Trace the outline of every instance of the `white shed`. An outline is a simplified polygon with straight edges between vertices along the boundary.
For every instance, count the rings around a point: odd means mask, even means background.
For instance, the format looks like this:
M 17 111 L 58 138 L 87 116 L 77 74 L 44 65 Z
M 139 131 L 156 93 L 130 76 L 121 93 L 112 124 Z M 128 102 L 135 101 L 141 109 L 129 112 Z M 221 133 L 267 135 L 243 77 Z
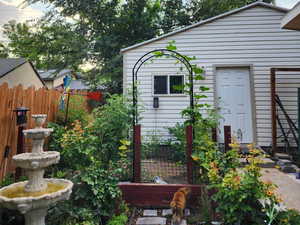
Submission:
M 211 104 L 216 104 L 218 98 L 221 98 L 222 115 L 224 119 L 220 121 L 221 125 L 231 125 L 234 133 L 241 131 L 243 135 L 241 142 L 246 143 L 255 142 L 262 146 L 271 146 L 271 117 L 270 94 L 270 67 L 300 67 L 300 31 L 281 30 L 281 21 L 288 10 L 261 2 L 251 4 L 204 21 L 202 21 L 159 37 L 122 49 L 123 57 L 123 83 L 125 92 L 132 85 L 132 69 L 137 60 L 144 54 L 152 50 L 166 47 L 169 41 L 175 40 L 178 52 L 185 55 L 197 57 L 197 65 L 204 66 L 206 79 L 195 85 L 203 84 L 209 87 L 207 102 Z M 162 137 L 168 137 L 167 127 L 173 126 L 178 122 L 183 122 L 180 113 L 189 103 L 189 97 L 179 93 L 172 93 L 169 87 L 171 82 L 179 82 L 187 77 L 186 71 L 177 72 L 179 65 L 174 65 L 174 60 L 168 59 L 158 59 L 149 64 L 143 65 L 138 75 L 139 103 L 143 104 L 144 108 L 141 115 L 142 135 L 156 134 Z M 286 73 L 277 76 L 277 88 L 293 120 L 297 118 L 297 95 L 296 88 L 300 86 L 300 77 Z M 155 96 L 159 96 L 159 109 L 153 109 L 153 100 Z M 160 91 L 154 90 L 154 85 L 159 85 L 163 87 Z M 219 135 L 221 142 L 223 135 Z

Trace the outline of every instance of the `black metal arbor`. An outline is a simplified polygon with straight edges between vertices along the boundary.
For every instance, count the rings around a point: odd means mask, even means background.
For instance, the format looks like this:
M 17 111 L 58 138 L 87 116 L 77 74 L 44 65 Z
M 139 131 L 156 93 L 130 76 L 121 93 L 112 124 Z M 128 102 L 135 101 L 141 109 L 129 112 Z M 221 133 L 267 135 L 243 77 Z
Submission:
M 140 57 L 137 61 L 133 67 L 132 72 L 132 87 L 133 109 L 133 135 L 132 140 L 134 152 L 133 169 L 134 181 L 139 183 L 141 180 L 141 127 L 138 123 L 138 112 L 137 83 L 138 73 L 143 64 L 150 60 L 154 58 L 165 57 L 176 59 L 183 64 L 186 68 L 189 74 L 189 90 L 190 102 L 190 106 L 192 113 L 194 109 L 193 76 L 193 68 L 187 58 L 179 53 L 173 50 L 167 49 L 157 49 L 149 52 Z M 188 159 L 187 166 L 188 182 L 192 184 L 192 165 L 191 158 L 193 137 L 192 132 L 193 134 L 194 114 L 193 112 L 190 117 L 192 125 L 188 126 L 186 130 L 187 138 L 187 153 Z
M 189 73 L 189 80 L 190 88 L 189 92 L 190 98 L 190 107 L 193 111 L 194 107 L 193 78 L 193 70 L 192 66 L 185 56 L 182 55 L 176 51 L 167 49 L 157 49 L 148 52 L 138 59 L 134 66 L 132 70 L 132 86 L 133 108 L 133 128 L 137 123 L 138 125 L 138 115 L 137 94 L 137 86 L 136 84 L 138 73 L 142 65 L 146 63 L 149 60 L 153 58 L 157 58 L 163 56 L 171 57 L 178 60 L 185 65 L 185 66 Z M 192 123 L 194 122 L 194 118 L 191 118 Z M 154 53 L 159 53 L 159 57 L 157 54 Z

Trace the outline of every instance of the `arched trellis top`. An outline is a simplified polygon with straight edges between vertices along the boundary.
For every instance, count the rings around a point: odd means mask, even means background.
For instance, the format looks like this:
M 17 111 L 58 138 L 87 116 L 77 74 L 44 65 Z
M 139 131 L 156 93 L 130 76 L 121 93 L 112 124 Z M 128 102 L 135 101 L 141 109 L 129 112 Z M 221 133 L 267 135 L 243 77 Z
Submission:
M 189 83 L 190 91 L 189 89 L 190 101 L 190 107 L 193 111 L 194 107 L 193 86 L 193 70 L 192 66 L 188 60 L 187 61 L 186 57 L 176 51 L 167 49 L 156 49 L 151 51 L 150 51 L 139 58 L 133 67 L 132 72 L 132 93 L 134 110 L 133 111 L 133 126 L 134 126 L 138 123 L 138 119 L 137 92 L 137 87 L 136 82 L 138 77 L 138 73 L 142 65 L 153 58 L 158 58 L 164 56 L 171 57 L 178 60 L 185 65 L 185 66 L 189 73 Z M 191 121 L 194 121 L 194 118 L 191 118 Z

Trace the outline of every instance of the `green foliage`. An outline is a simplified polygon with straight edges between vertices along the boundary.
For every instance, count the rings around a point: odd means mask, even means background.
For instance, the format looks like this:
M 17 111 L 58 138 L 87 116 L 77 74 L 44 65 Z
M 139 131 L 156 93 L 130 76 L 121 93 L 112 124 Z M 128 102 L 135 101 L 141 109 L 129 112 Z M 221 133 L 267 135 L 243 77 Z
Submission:
M 189 11 L 194 12 L 190 15 L 192 15 L 190 19 L 192 21 L 199 21 L 204 20 L 229 11 L 234 9 L 239 8 L 257 1 L 255 0 L 221 0 L 223 1 L 215 0 L 206 0 L 202 1 L 196 0 L 191 0 L 189 6 Z M 264 2 L 270 3 L 274 1 L 272 0 L 264 0 Z
M 185 132 L 185 128 L 184 124 L 176 123 L 177 124 L 173 127 L 169 127 L 168 129 L 169 133 L 172 137 L 169 141 L 169 144 L 172 149 L 174 151 L 172 154 L 174 158 L 175 161 L 180 161 L 185 162 L 186 160 L 185 153 L 186 155 L 185 145 L 186 137 Z
M 7 48 L 4 44 L 0 43 L 0 58 L 8 58 L 9 54 L 9 52 Z
M 285 210 L 279 213 L 274 224 L 277 225 L 300 225 L 300 213 L 298 211 L 291 209 L 287 209 L 289 210 Z
M 116 150 L 120 145 L 120 140 L 128 139 L 129 134 L 132 124 L 131 125 L 132 120 L 131 116 L 132 112 L 132 107 L 126 99 L 117 95 L 113 95 L 107 100 L 107 104 L 94 111 L 95 116 L 95 120 L 93 126 L 91 129 L 94 136 L 98 138 L 98 144 L 100 148 L 105 149 L 105 154 L 102 154 L 102 158 L 103 162 L 108 162 L 111 160 L 115 161 L 115 160 L 119 159 L 119 155 Z
M 108 225 L 126 225 L 128 218 L 125 214 L 120 214 L 122 215 L 114 216 L 110 221 L 109 219 Z
M 87 56 L 88 46 L 88 42 L 78 28 L 72 23 L 68 23 L 63 20 L 59 19 L 54 21 L 42 20 L 35 23 L 16 23 L 11 20 L 8 24 L 4 25 L 4 33 L 10 40 L 7 47 L 10 53 L 15 56 L 25 58 L 30 61 L 33 62 L 37 69 L 53 69 L 60 70 L 68 68 L 75 70 L 78 70 L 79 65 L 81 65 Z
M 224 153 L 216 149 L 211 148 L 207 150 L 196 151 L 193 156 L 193 158 L 203 171 L 201 175 L 202 177 L 206 177 L 209 188 L 216 190 L 212 197 L 218 203 L 217 210 L 221 215 L 226 225 L 238 224 L 253 225 L 258 225 L 265 224 L 264 222 L 267 218 L 266 211 L 263 211 L 267 206 L 260 204 L 259 200 L 266 200 L 269 202 L 278 204 L 280 200 L 274 193 L 275 186 L 270 183 L 265 183 L 260 180 L 261 175 L 259 165 L 261 162 L 261 154 L 259 150 L 254 149 L 252 145 L 249 146 L 250 155 L 248 158 L 249 164 L 242 168 L 239 162 L 239 155 L 238 151 L 240 147 L 238 143 L 232 143 L 232 150 Z
M 53 132 L 51 133 L 50 140 L 47 146 L 49 151 L 61 151 L 61 145 L 60 141 L 64 133 L 66 132 L 67 128 L 58 124 L 52 122 L 48 122 L 47 124 L 48 128 L 53 128 Z
M 49 144 L 49 149 L 60 151 L 61 155 L 61 160 L 57 167 L 52 167 L 52 177 L 66 178 L 72 180 L 74 184 L 73 192 L 70 200 L 59 204 L 51 209 L 48 218 L 48 224 L 58 224 L 61 217 L 65 217 L 65 225 L 72 224 L 99 224 L 100 220 L 104 225 L 106 220 L 112 216 L 120 201 L 120 191 L 116 184 L 121 180 L 131 178 L 130 157 L 131 155 L 130 144 L 127 140 L 130 127 L 131 115 L 131 108 L 124 98 L 119 96 L 114 95 L 109 98 L 106 105 L 102 106 L 94 111 L 94 118 L 86 125 L 77 120 L 69 127 L 61 127 L 56 124 L 48 124 L 55 129 Z
M 27 0 L 26 2 L 30 3 L 39 2 L 49 4 L 53 7 L 51 12 L 43 19 L 37 23 L 30 25 L 19 24 L 6 26 L 6 34 L 10 40 L 9 49 L 12 54 L 23 57 L 34 62 L 37 67 L 47 69 L 51 68 L 60 69 L 70 67 L 76 70 L 81 65 L 87 62 L 93 63 L 93 67 L 87 74 L 90 81 L 94 86 L 101 84 L 106 86 L 108 90 L 114 93 L 122 93 L 122 56 L 119 51 L 121 49 L 152 38 L 180 27 L 188 25 L 224 12 L 257 1 L 255 0 L 193 0 L 189 1 L 177 0 L 129 0 L 125 1 L 115 0 L 105 0 L 101 1 L 89 0 L 82 1 L 74 0 Z M 71 23 L 64 22 L 67 18 L 72 19 Z M 272 0 L 266 0 L 267 3 Z
M 59 110 L 58 114 L 56 119 L 58 124 L 64 125 L 70 125 L 76 121 L 80 121 L 83 125 L 86 125 L 91 118 L 90 114 L 87 109 L 87 105 L 85 97 L 78 95 L 74 95 L 70 94 L 67 123 L 65 124 L 66 109 L 66 105 L 63 110 Z M 67 101 L 67 100 L 68 99 L 64 100 Z
M 9 174 L 7 175 L 1 180 L 0 181 L 0 188 L 7 186 L 14 183 L 14 178 L 13 174 Z

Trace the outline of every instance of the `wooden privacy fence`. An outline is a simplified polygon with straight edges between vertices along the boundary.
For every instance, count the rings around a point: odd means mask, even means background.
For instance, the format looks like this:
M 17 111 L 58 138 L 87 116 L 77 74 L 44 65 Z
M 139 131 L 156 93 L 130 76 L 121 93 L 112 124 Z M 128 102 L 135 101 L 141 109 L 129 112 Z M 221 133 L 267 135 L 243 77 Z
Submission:
M 55 90 L 50 90 L 43 88 L 37 90 L 33 87 L 23 89 L 22 85 L 17 86 L 13 88 L 8 88 L 8 86 L 5 82 L 4 84 L 0 85 L 0 180 L 3 176 L 4 164 L 4 152 L 7 145 L 10 149 L 7 161 L 6 173 L 11 172 L 15 169 L 11 159 L 15 155 L 17 150 L 18 132 L 18 128 L 16 124 L 16 116 L 13 110 L 19 107 L 26 107 L 30 110 L 27 114 L 27 119 L 26 129 L 33 128 L 34 126 L 31 116 L 33 114 L 47 114 L 47 121 L 54 121 L 58 110 L 58 106 L 59 100 L 61 93 Z M 25 141 L 25 146 L 29 145 Z M 25 147 L 25 151 L 29 150 Z

